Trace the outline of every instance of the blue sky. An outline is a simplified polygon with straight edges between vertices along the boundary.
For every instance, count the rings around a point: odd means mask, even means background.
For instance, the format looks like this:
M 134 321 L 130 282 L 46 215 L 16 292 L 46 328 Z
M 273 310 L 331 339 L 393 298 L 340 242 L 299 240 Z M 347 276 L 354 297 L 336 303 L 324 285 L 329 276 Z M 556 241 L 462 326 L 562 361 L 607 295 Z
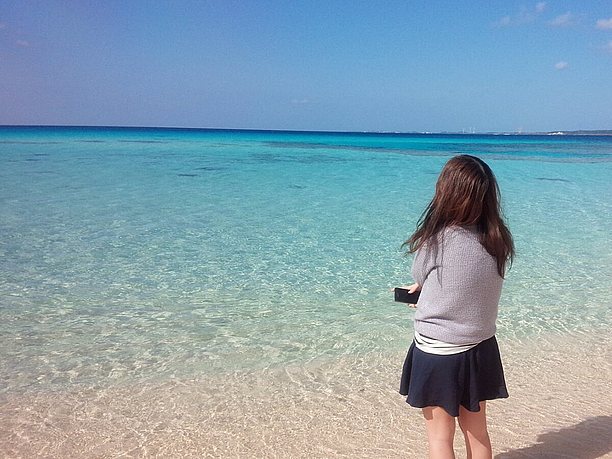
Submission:
M 612 1 L 396 1 L 178 1 L 53 1 L 1 0 L 0 5 L 0 124 L 52 124 L 206 127 L 270 129 L 378 131 L 539 131 L 585 129 L 612 129 Z

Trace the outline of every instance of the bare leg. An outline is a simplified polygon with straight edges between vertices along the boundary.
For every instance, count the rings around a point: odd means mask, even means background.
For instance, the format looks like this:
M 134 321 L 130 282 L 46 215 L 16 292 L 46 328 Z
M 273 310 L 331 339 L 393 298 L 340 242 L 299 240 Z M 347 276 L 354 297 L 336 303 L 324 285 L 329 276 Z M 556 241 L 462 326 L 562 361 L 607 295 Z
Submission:
M 486 401 L 480 402 L 480 412 L 472 412 L 461 406 L 459 413 L 459 424 L 465 439 L 467 451 L 467 459 L 492 459 L 492 449 L 487 429 L 486 412 Z
M 453 442 L 455 430 L 455 418 L 447 413 L 443 408 L 435 406 L 422 408 L 425 421 L 429 444 L 429 459 L 455 459 L 453 447 Z

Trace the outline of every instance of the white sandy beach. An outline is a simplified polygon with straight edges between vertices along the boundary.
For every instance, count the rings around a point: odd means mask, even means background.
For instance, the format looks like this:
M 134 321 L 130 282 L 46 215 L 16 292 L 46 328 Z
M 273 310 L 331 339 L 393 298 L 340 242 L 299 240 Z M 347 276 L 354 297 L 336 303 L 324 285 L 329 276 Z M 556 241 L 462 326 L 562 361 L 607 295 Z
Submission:
M 13 395 L 0 397 L 0 448 L 3 457 L 97 458 L 128 457 L 309 458 L 418 458 L 426 456 L 426 440 L 419 410 L 408 407 L 396 390 L 403 355 L 392 356 L 369 355 L 347 361 L 257 372 L 186 381 L 176 379 L 163 384 L 81 390 L 71 392 Z M 608 335 L 554 335 L 529 341 L 500 342 L 510 394 L 510 399 L 493 401 L 489 405 L 490 431 L 496 457 L 502 459 L 535 458 L 612 458 L 612 338 Z M 465 455 L 457 432 L 458 457 Z

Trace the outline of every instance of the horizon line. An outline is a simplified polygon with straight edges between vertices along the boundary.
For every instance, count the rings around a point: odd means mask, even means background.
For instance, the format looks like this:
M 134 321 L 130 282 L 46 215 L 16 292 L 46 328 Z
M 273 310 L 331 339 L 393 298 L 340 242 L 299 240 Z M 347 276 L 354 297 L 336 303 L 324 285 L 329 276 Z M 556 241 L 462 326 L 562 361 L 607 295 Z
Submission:
M 612 129 L 587 129 L 565 130 L 537 131 L 474 131 L 466 132 L 465 130 L 459 131 L 391 131 L 383 130 L 379 131 L 371 130 L 321 130 L 299 129 L 244 128 L 228 127 L 204 127 L 182 126 L 155 126 L 133 125 L 119 125 L 55 124 L 0 124 L 0 128 L 93 128 L 102 129 L 106 128 L 123 129 L 144 129 L 210 131 L 231 131 L 264 132 L 307 133 L 350 134 L 406 135 L 465 135 L 467 136 L 474 135 L 570 135 L 580 133 L 606 133 L 600 135 L 612 135 Z

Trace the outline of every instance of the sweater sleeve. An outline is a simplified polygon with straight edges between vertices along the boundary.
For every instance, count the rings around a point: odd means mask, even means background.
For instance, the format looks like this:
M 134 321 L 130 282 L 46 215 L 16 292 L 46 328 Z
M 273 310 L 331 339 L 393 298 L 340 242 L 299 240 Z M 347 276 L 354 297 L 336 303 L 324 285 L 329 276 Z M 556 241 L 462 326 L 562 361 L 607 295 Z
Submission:
M 426 244 L 418 250 L 416 251 L 414 261 L 413 259 L 412 274 L 414 281 L 422 287 L 429 273 L 436 267 L 435 254 L 430 250 Z

